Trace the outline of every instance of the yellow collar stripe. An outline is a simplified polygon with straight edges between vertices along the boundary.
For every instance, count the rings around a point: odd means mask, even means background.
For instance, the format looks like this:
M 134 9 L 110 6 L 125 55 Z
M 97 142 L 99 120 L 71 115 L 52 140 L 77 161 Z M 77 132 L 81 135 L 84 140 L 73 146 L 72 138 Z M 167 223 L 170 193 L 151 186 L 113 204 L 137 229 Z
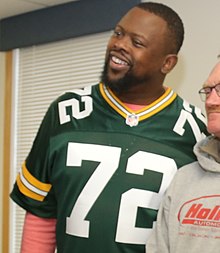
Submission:
M 157 113 L 165 108 L 170 104 L 173 102 L 177 95 L 171 88 L 167 88 L 164 94 L 154 102 L 138 111 L 133 111 L 128 108 L 109 90 L 104 84 L 100 83 L 100 91 L 103 97 L 110 106 L 118 113 L 123 117 L 126 119 L 127 115 L 134 114 L 138 116 L 139 117 L 139 121 L 146 119 Z

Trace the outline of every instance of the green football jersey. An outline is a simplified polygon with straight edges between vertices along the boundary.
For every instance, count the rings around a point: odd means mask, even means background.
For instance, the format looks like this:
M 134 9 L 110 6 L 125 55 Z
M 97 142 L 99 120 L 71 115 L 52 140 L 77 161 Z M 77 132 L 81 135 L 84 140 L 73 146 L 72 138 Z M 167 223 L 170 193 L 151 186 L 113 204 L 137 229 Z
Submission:
M 195 160 L 193 145 L 207 134 L 204 117 L 199 109 L 191 105 L 178 96 L 172 89 L 167 88 L 165 93 L 158 100 L 138 111 L 133 111 L 126 107 L 105 85 L 101 84 L 65 93 L 51 104 L 43 120 L 30 152 L 19 173 L 11 195 L 12 199 L 29 212 L 40 217 L 51 218 L 57 218 L 57 253 L 64 253 L 76 252 L 81 253 L 145 253 L 145 244 L 150 233 L 163 195 L 178 168 Z

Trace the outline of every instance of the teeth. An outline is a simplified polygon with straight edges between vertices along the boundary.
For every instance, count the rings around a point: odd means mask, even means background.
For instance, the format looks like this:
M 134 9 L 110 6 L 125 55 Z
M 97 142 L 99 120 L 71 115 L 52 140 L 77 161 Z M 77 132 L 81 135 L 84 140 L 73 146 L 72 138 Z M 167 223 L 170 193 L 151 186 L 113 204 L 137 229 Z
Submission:
M 118 58 L 114 56 L 112 58 L 113 62 L 117 63 L 115 64 L 128 65 L 128 63 L 122 60 L 121 60 Z

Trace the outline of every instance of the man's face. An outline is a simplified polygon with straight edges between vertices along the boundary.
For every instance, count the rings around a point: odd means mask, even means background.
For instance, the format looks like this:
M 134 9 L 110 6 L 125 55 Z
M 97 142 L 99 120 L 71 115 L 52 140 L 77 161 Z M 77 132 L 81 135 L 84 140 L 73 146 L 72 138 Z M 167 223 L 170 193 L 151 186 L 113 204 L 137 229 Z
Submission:
M 220 138 L 220 97 L 217 93 L 215 89 L 212 89 L 211 93 L 207 96 L 205 104 L 206 108 L 208 123 L 207 127 L 209 132 L 213 134 L 217 137 Z M 214 87 L 218 84 L 220 83 L 220 63 L 218 63 L 215 67 L 211 73 L 204 86 L 205 87 Z
M 102 81 L 113 89 L 126 89 L 130 86 L 146 83 L 150 80 L 154 80 L 162 75 L 161 69 L 166 55 L 167 37 L 167 24 L 163 19 L 153 14 L 139 8 L 135 7 L 124 16 L 117 25 L 112 36 L 111 37 L 108 44 L 106 54 L 105 64 L 102 76 Z

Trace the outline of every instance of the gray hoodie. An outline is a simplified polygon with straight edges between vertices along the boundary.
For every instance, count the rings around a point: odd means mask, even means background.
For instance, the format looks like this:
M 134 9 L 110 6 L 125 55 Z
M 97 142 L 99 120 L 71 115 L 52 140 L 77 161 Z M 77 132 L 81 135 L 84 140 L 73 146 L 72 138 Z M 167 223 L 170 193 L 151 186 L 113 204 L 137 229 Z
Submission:
M 220 141 L 213 137 L 209 136 L 195 145 L 194 152 L 196 154 L 198 161 L 187 165 L 181 168 L 176 174 L 166 193 L 161 205 L 158 215 L 157 221 L 151 237 L 148 242 L 146 248 L 146 253 L 220 253 Z

